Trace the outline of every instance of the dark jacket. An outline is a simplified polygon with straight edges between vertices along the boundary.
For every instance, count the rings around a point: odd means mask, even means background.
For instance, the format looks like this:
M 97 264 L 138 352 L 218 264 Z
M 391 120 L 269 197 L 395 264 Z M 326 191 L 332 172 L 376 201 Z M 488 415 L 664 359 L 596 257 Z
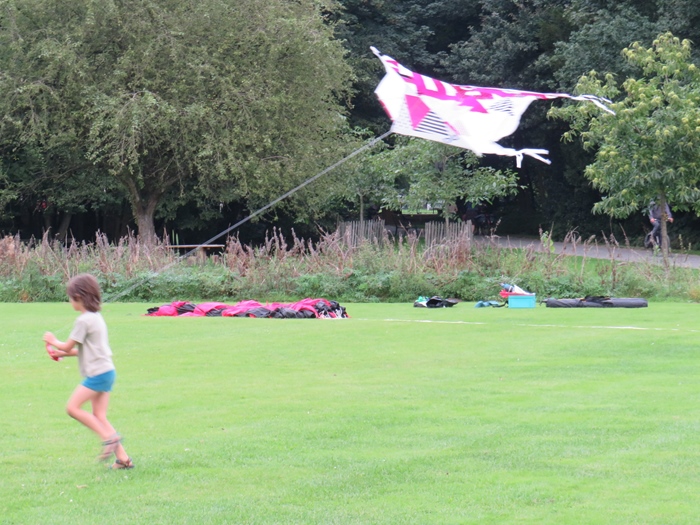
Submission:
M 649 219 L 655 221 L 661 220 L 662 214 L 661 207 L 657 205 L 653 200 L 650 204 L 649 215 Z M 672 219 L 672 214 L 669 206 L 667 203 L 665 207 L 666 210 L 667 218 Z

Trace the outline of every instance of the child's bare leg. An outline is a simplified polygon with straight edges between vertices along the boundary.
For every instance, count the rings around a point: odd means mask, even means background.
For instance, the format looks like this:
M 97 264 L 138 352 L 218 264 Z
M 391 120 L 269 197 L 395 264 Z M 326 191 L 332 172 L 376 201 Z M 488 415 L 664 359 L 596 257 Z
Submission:
M 66 408 L 66 413 L 96 433 L 103 441 L 108 439 L 114 434 L 114 430 L 111 426 L 107 427 L 92 413 L 86 411 L 81 408 L 87 401 L 93 401 L 100 393 L 90 389 L 82 385 L 78 385 L 69 399 Z
M 115 435 L 116 431 L 107 418 L 107 412 L 110 396 L 109 392 L 96 392 L 96 396 L 91 399 L 93 414 L 103 427 L 108 430 L 110 437 Z M 126 461 L 129 457 L 120 441 L 115 450 L 116 458 L 122 461 Z

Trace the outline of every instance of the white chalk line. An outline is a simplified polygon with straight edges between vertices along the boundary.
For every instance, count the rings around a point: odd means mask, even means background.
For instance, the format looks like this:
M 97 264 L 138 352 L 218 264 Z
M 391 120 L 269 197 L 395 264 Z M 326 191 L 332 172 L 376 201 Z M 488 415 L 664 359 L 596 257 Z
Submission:
M 683 332 L 700 333 L 700 330 L 676 328 L 668 328 L 648 327 L 626 326 L 585 325 L 569 325 L 547 324 L 536 324 L 516 323 L 512 326 L 540 328 L 553 328 L 564 329 L 568 328 L 581 329 L 596 329 L 619 330 L 653 331 L 662 332 Z M 466 325 L 488 325 L 497 323 L 480 322 L 460 321 L 426 320 L 404 319 L 382 319 L 352 318 L 359 321 L 403 322 L 406 323 L 426 323 L 443 324 Z

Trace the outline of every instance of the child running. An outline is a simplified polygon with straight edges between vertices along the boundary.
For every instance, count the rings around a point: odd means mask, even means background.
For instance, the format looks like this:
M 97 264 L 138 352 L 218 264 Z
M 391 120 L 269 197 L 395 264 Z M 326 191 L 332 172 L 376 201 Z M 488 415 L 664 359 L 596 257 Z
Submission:
M 50 331 L 44 334 L 43 340 L 57 349 L 51 351 L 52 357 L 77 356 L 81 375 L 85 378 L 83 382 L 77 386 L 67 403 L 66 410 L 69 415 L 96 433 L 102 440 L 102 452 L 97 458 L 101 461 L 108 461 L 114 453 L 116 459 L 110 468 L 117 469 L 132 469 L 134 465 L 122 445 L 121 438 L 106 417 L 110 395 L 116 376 L 105 321 L 99 312 L 101 308 L 101 294 L 99 285 L 95 277 L 89 274 L 78 274 L 67 283 L 67 293 L 72 307 L 80 313 L 66 342 L 61 342 Z M 81 408 L 89 400 L 92 406 L 92 413 Z

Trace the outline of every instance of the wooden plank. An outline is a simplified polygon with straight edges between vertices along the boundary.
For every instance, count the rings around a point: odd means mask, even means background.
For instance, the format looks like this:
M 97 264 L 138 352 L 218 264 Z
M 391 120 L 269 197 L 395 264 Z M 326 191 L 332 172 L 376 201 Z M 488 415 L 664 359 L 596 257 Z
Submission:
M 202 249 L 218 249 L 225 248 L 225 245 L 221 244 L 210 244 L 204 245 L 188 244 L 186 245 L 168 245 L 165 247 L 172 249 L 193 249 L 197 248 Z

